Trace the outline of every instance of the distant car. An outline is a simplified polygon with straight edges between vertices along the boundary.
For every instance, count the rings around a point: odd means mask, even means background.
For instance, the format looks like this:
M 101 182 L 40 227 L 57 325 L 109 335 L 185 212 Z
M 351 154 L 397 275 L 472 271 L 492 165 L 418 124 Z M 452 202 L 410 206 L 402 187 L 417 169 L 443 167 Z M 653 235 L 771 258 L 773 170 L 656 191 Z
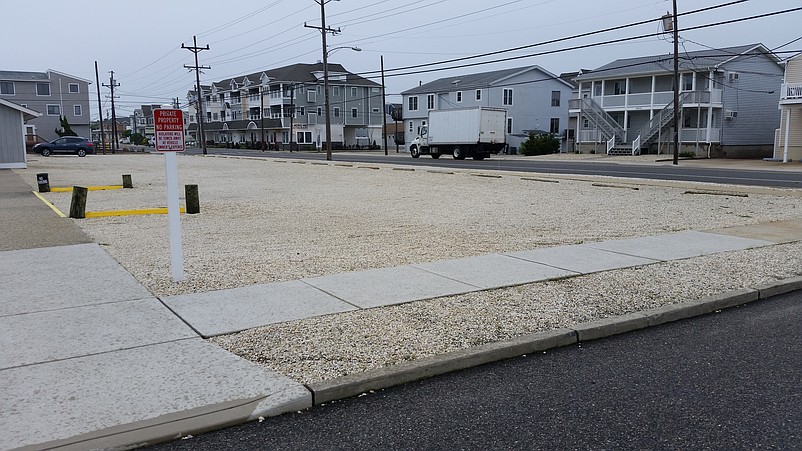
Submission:
M 94 153 L 94 147 L 92 142 L 87 139 L 82 137 L 67 136 L 58 138 L 52 141 L 40 143 L 34 146 L 33 150 L 45 157 L 49 156 L 53 153 L 71 153 L 83 157 L 90 153 Z

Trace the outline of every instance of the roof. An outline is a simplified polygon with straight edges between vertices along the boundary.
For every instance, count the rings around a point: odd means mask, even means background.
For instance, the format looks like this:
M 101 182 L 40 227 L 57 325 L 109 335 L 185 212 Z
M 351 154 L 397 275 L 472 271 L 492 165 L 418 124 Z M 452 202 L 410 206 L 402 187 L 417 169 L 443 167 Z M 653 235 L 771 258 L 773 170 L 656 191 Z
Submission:
M 549 72 L 537 65 L 486 72 L 456 76 L 438 79 L 403 92 L 402 95 L 426 93 L 447 92 L 454 91 L 457 87 L 460 89 L 477 89 L 489 87 L 504 80 L 528 71 L 537 70 L 541 71 L 548 77 L 561 82 L 573 88 L 572 84 Z
M 49 79 L 47 73 L 41 72 L 15 71 L 0 71 L 0 80 L 9 81 L 48 81 Z
M 619 59 L 576 77 L 576 81 L 622 77 L 646 74 L 673 73 L 673 54 L 667 54 L 623 59 Z M 754 51 L 762 53 L 779 63 L 779 59 L 769 50 L 761 44 L 751 44 L 740 46 L 689 52 L 683 52 L 678 55 L 680 71 L 705 71 L 718 68 L 729 61 Z
M 221 90 L 225 91 L 230 90 L 232 80 L 241 86 L 247 78 L 253 84 L 257 85 L 261 83 L 261 78 L 264 74 L 269 78 L 271 82 L 283 82 L 317 84 L 319 81 L 315 74 L 319 72 L 322 73 L 324 68 L 322 63 L 316 63 L 312 64 L 304 63 L 299 63 L 291 65 L 262 71 L 226 79 L 213 83 L 216 86 Z M 346 74 L 346 83 L 354 85 L 371 86 L 380 87 L 380 84 L 349 72 L 340 64 L 329 63 L 328 67 L 330 78 L 335 74 Z
M 0 104 L 18 111 L 22 113 L 25 121 L 37 118 L 43 114 L 23 106 L 7 100 L 0 98 Z
M 76 76 L 71 75 L 48 68 L 47 72 L 16 71 L 0 71 L 0 80 L 9 81 L 50 81 L 49 73 L 54 73 L 91 84 L 92 82 Z

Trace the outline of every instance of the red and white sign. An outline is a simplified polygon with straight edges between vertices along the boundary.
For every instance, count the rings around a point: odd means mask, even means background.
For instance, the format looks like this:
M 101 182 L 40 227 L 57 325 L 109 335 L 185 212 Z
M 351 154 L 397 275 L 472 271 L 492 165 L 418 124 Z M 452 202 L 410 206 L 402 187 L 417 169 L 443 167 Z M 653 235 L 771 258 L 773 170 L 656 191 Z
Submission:
M 185 150 L 184 134 L 183 111 L 176 109 L 157 109 L 153 111 L 154 115 L 155 145 L 155 150 L 166 152 L 181 152 Z

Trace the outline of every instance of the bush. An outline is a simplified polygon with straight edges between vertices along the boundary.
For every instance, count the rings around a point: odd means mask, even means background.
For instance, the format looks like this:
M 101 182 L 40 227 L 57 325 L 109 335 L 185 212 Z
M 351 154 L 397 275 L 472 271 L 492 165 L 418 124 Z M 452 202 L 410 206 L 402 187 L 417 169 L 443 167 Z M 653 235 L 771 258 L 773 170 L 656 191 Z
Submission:
M 538 134 L 530 133 L 528 139 L 521 144 L 519 148 L 520 153 L 527 156 L 544 155 L 549 154 L 558 153 L 560 146 L 560 141 L 553 134 Z
M 681 151 L 678 156 L 684 158 L 692 158 L 696 157 L 696 153 L 692 151 Z

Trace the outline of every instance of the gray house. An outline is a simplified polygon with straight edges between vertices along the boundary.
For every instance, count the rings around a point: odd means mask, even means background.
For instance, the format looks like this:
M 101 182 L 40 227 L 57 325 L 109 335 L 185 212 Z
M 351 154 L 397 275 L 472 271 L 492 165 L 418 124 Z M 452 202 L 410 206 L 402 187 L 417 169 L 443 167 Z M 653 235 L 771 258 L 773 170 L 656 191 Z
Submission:
M 741 46 L 683 53 L 679 55 L 679 113 L 680 152 L 711 157 L 770 157 L 773 151 L 776 125 L 780 119 L 776 92 L 783 79 L 783 68 L 778 58 L 761 43 Z M 576 77 L 579 86 L 576 97 L 570 101 L 570 114 L 577 118 L 576 145 L 581 152 L 604 152 L 612 154 L 673 153 L 674 83 L 672 54 L 617 60 Z
M 25 123 L 41 116 L 42 114 L 9 101 L 0 98 L 0 169 L 17 168 L 27 168 L 26 154 Z
M 255 143 L 264 140 L 271 145 L 293 144 L 320 147 L 325 138 L 323 63 L 308 64 L 300 63 L 223 80 L 201 88 L 205 140 L 217 143 Z M 384 112 L 381 85 L 349 72 L 340 64 L 328 63 L 329 76 L 331 137 L 333 149 L 354 146 L 362 146 L 381 141 Z M 188 91 L 188 100 L 190 107 L 190 134 L 198 133 L 196 91 Z
M 517 148 L 528 136 L 529 132 L 548 132 L 565 136 L 568 125 L 568 104 L 573 88 L 572 84 L 538 66 L 529 66 L 509 69 L 444 78 L 439 79 L 402 92 L 404 109 L 403 114 L 407 142 L 411 142 L 421 126 L 426 124 L 429 111 L 480 106 L 500 107 L 507 110 L 507 142 L 511 148 Z
M 60 116 L 65 116 L 74 132 L 81 136 L 90 137 L 89 81 L 49 69 L 47 72 L 0 71 L 0 97 L 33 110 L 43 112 L 42 116 L 29 122 L 26 126 L 26 134 L 28 143 L 58 138 L 55 130 L 60 127 Z

